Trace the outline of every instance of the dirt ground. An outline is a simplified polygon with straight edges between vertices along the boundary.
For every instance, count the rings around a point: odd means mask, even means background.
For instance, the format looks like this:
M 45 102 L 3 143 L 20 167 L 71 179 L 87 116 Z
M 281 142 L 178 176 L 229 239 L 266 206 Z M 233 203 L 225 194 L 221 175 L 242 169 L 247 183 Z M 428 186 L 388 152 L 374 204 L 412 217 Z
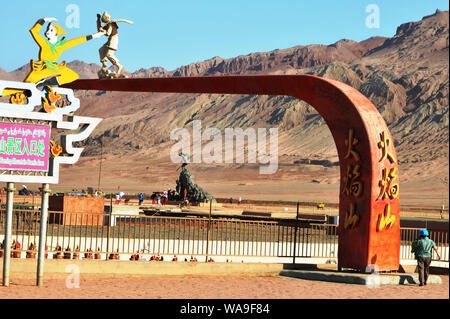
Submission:
M 449 276 L 441 276 L 444 284 L 432 284 L 422 287 L 415 285 L 384 285 L 377 288 L 372 288 L 362 285 L 325 282 L 305 280 L 280 276 L 201 276 L 139 276 L 127 275 L 115 276 L 87 274 L 80 276 L 79 288 L 67 288 L 66 280 L 73 285 L 75 281 L 65 275 L 56 275 L 45 278 L 43 287 L 36 287 L 35 274 L 21 274 L 18 279 L 16 274 L 11 278 L 9 287 L 0 286 L 0 299 L 188 299 L 306 299 L 449 299 Z

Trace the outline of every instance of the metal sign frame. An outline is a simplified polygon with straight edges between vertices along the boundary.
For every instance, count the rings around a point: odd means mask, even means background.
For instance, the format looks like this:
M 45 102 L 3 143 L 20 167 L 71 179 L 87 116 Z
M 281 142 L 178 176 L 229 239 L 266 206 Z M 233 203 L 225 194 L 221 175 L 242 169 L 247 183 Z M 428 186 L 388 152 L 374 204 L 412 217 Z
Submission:
M 52 155 L 48 150 L 48 167 L 47 171 L 38 170 L 0 169 L 0 182 L 7 182 L 7 196 L 3 269 L 3 286 L 9 286 L 12 221 L 14 182 L 25 183 L 42 183 L 42 194 L 38 254 L 37 277 L 37 286 L 42 286 L 43 282 L 47 218 L 48 214 L 49 184 L 57 184 L 59 180 L 59 164 L 75 164 L 79 159 L 84 148 L 75 147 L 73 143 L 85 140 L 93 131 L 102 119 L 70 115 L 80 107 L 79 99 L 75 98 L 72 89 L 53 87 L 48 90 L 58 95 L 66 95 L 68 104 L 59 107 L 53 106 L 50 113 L 35 111 L 38 106 L 44 106 L 45 92 L 38 90 L 35 84 L 31 83 L 8 81 L 0 80 L 0 97 L 4 90 L 9 89 L 26 92 L 26 103 L 20 104 L 0 102 L 0 122 L 7 123 L 38 125 L 50 126 L 50 137 L 52 129 L 62 129 L 77 132 L 73 134 L 61 134 L 61 146 L 65 151 L 63 155 Z

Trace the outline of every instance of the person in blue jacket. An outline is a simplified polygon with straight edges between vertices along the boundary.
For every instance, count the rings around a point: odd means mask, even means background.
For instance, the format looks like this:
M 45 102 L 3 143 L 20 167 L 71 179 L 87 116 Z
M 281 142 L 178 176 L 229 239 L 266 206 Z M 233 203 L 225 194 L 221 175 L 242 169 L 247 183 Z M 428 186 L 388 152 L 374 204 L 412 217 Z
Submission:
M 427 284 L 427 280 L 429 275 L 429 269 L 431 262 L 432 258 L 433 250 L 435 251 L 439 261 L 440 257 L 435 244 L 434 241 L 429 238 L 429 232 L 425 229 L 421 229 L 419 232 L 419 238 L 415 244 L 414 250 L 418 264 L 419 280 L 419 286 L 423 286 Z
M 142 193 L 139 193 L 138 197 L 139 201 L 139 205 L 142 205 L 144 198 L 144 197 Z

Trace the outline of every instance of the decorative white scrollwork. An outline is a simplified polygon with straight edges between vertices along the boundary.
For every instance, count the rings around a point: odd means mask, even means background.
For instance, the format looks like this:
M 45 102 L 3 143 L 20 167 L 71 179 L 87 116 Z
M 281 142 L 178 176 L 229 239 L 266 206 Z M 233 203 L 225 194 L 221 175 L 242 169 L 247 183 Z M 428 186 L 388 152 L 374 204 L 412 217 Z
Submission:
M 0 102 L 0 111 L 11 111 L 32 112 L 38 106 L 42 105 L 42 98 L 45 98 L 46 93 L 45 90 L 39 90 L 34 83 L 21 82 L 0 80 L 0 97 L 3 96 L 3 91 L 8 90 L 27 91 L 27 103 L 19 104 Z M 62 107 L 57 107 L 50 113 L 65 115 L 72 113 L 79 109 L 80 105 L 79 99 L 74 96 L 73 90 L 59 87 L 52 87 L 52 91 L 60 95 L 65 95 L 69 104 Z

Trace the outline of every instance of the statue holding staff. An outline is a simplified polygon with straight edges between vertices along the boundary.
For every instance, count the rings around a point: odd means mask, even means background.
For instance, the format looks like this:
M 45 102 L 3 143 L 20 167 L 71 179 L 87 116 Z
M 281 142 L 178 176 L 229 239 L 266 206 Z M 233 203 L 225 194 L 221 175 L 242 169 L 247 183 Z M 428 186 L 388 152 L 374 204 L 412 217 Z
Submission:
M 108 41 L 99 49 L 100 60 L 102 64 L 102 69 L 98 72 L 99 78 L 105 78 L 120 77 L 123 67 L 115 55 L 115 53 L 118 49 L 118 43 L 119 39 L 118 34 L 118 28 L 117 22 L 125 22 L 133 25 L 133 22 L 129 20 L 123 19 L 118 19 L 112 20 L 110 15 L 105 11 L 101 17 L 100 14 L 97 14 L 97 30 L 103 34 L 108 37 Z M 107 62 L 108 60 L 115 66 L 117 67 L 117 72 L 112 72 L 107 69 Z M 102 22 L 106 24 L 102 25 Z

